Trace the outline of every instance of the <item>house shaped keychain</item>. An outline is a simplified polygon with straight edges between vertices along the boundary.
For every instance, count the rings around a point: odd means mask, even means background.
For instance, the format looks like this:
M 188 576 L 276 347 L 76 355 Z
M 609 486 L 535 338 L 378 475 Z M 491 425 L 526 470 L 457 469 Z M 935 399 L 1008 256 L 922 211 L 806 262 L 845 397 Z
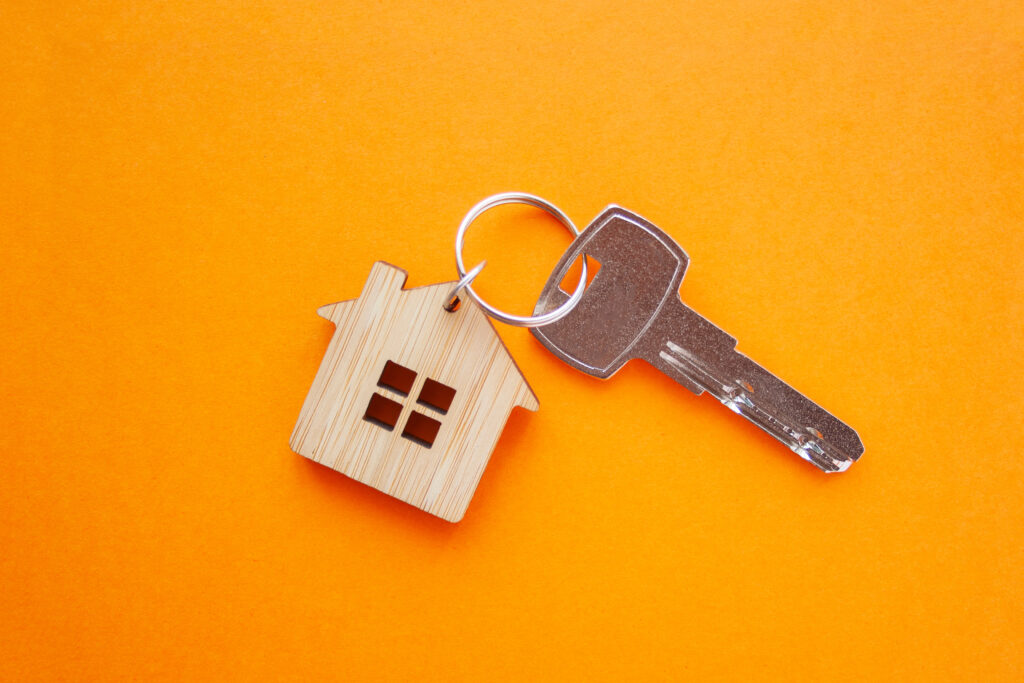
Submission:
M 380 260 L 373 265 L 360 297 L 321 307 L 317 312 L 337 326 L 302 408 L 289 443 L 295 452 L 450 522 L 461 521 L 513 407 L 539 410 L 537 399 L 488 318 L 523 327 L 545 325 L 565 317 L 583 296 L 587 274 L 585 257 L 576 291 L 561 305 L 545 314 L 523 317 L 502 312 L 485 302 L 470 284 L 486 264 L 481 263 L 467 273 L 461 254 L 468 226 L 485 210 L 502 204 L 522 202 L 546 210 L 578 238 L 580 232 L 563 212 L 536 196 L 510 193 L 487 198 L 469 211 L 456 233 L 456 266 L 461 280 L 405 290 L 407 272 Z M 459 293 L 464 292 L 469 300 L 460 306 Z
M 337 326 L 304 404 L 290 440 L 293 451 L 450 522 L 461 520 L 513 407 L 537 411 L 539 402 L 483 311 L 470 301 L 451 312 L 445 308 L 454 283 L 437 284 L 405 290 L 406 272 L 384 262 L 376 262 L 359 298 L 320 307 L 318 313 Z

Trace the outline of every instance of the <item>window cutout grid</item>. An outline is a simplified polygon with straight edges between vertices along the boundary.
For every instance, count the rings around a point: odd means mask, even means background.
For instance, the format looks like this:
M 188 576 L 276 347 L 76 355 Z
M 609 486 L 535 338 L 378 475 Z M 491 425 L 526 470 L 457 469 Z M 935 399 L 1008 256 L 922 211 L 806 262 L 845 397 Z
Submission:
M 456 394 L 456 390 L 433 379 L 427 378 L 419 394 L 417 401 L 418 403 L 434 409 L 443 414 L 447 413 L 451 405 Z
M 364 419 L 390 431 L 394 429 L 402 410 L 401 404 L 378 393 L 374 393 L 371 397 L 365 414 Z
M 389 360 L 388 360 L 385 365 L 378 381 L 378 386 L 393 390 L 403 395 L 408 395 L 418 374 L 414 371 Z
M 403 437 L 415 442 L 427 448 L 432 447 L 442 423 L 434 419 L 416 411 L 412 411 L 409 416 L 402 434 Z

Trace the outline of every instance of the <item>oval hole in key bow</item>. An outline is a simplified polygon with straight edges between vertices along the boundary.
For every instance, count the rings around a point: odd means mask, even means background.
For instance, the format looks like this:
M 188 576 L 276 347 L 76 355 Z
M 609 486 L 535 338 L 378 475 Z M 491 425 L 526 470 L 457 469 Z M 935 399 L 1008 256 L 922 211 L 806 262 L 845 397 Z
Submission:
M 577 259 L 569 268 L 559 285 L 559 289 L 568 297 L 578 284 L 582 263 L 582 259 Z M 590 286 L 602 266 L 593 256 L 588 256 L 587 288 Z

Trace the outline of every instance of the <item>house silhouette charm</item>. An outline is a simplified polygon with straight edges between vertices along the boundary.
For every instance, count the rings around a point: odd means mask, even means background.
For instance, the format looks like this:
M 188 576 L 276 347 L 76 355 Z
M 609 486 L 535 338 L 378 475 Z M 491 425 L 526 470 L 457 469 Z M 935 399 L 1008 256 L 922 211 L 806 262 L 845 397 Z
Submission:
M 407 272 L 384 262 L 376 262 L 359 298 L 323 306 L 317 312 L 337 326 L 301 411 L 289 443 L 295 452 L 450 522 L 461 520 L 513 407 L 536 411 L 540 404 L 484 313 L 470 300 L 451 313 L 442 308 L 454 283 L 442 283 L 404 290 Z

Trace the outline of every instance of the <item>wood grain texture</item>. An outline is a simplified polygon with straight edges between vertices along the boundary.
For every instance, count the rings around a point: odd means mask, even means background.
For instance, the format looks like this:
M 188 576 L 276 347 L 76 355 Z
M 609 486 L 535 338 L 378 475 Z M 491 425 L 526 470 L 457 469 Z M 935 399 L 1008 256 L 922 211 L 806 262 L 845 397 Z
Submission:
M 456 312 L 445 312 L 442 304 L 454 283 L 443 283 L 405 290 L 406 272 L 385 262 L 376 262 L 359 298 L 323 306 L 317 312 L 337 326 L 305 401 L 290 440 L 293 451 L 453 523 L 462 518 L 513 407 L 519 406 L 535 412 L 540 405 L 488 318 L 472 301 L 466 300 Z M 393 431 L 363 418 L 372 394 L 376 392 L 404 405 Z M 430 448 L 401 435 L 413 409 L 441 422 L 440 430 Z M 428 377 L 457 390 L 446 415 L 416 403 L 419 393 Z M 408 395 L 377 386 L 383 367 L 390 360 L 418 373 Z

